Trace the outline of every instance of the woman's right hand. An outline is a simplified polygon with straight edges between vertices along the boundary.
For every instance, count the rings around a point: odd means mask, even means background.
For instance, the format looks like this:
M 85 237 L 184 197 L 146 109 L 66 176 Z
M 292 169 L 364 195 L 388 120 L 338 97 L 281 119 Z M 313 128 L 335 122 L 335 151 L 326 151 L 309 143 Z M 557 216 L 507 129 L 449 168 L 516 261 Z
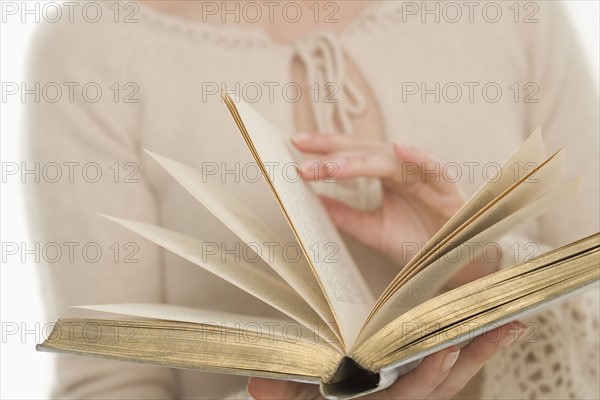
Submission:
M 403 264 L 407 261 L 402 247 L 406 243 L 424 243 L 464 204 L 464 198 L 457 184 L 425 171 L 435 171 L 436 161 L 424 152 L 410 147 L 402 147 L 378 141 L 341 135 L 305 134 L 294 135 L 293 143 L 301 151 L 311 155 L 309 159 L 301 163 L 300 174 L 306 180 L 314 180 L 332 182 L 363 177 L 380 179 L 383 187 L 383 202 L 377 210 L 367 212 L 356 209 L 340 201 L 330 198 L 323 198 L 323 202 L 334 222 L 339 229 L 387 256 L 399 264 Z
M 437 161 L 425 152 L 414 148 L 388 144 L 383 142 L 340 135 L 304 134 L 295 135 L 292 142 L 301 151 L 312 156 L 301 164 L 300 173 L 305 180 L 316 180 L 328 182 L 363 177 L 380 179 L 383 187 L 383 201 L 378 209 L 371 211 L 358 210 L 338 200 L 322 197 L 324 205 L 337 228 L 368 246 L 382 253 L 399 265 L 405 265 L 414 254 L 405 249 L 419 247 L 426 242 L 458 211 L 465 201 L 458 184 L 432 172 L 440 169 Z M 454 287 L 484 276 L 497 270 L 498 264 L 475 260 L 458 272 L 449 284 Z

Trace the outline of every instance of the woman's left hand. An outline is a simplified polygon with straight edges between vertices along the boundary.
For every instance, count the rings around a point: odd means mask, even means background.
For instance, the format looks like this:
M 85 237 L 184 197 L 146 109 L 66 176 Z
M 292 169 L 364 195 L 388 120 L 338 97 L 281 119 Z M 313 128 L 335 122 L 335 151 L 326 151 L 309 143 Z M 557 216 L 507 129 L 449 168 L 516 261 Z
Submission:
M 514 322 L 499 327 L 483 335 L 477 337 L 470 343 L 460 350 L 454 346 L 441 350 L 424 358 L 417 368 L 399 378 L 393 385 L 386 389 L 364 397 L 365 400 L 386 399 L 406 400 L 433 399 L 449 399 L 456 395 L 472 378 L 483 366 L 487 361 L 503 348 L 517 341 L 527 333 L 526 325 L 520 322 Z M 247 391 L 254 399 L 261 400 L 274 399 L 322 400 L 318 386 L 310 384 L 260 378 L 251 378 L 248 384 Z

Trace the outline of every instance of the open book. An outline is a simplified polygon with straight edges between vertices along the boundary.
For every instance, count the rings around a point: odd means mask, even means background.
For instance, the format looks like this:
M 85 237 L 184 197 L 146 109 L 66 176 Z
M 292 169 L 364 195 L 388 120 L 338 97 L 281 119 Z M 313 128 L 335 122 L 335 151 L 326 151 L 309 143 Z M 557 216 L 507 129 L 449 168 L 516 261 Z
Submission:
M 277 203 L 301 255 L 293 262 L 278 252 L 256 251 L 272 269 L 271 273 L 243 260 L 229 261 L 216 251 L 207 252 L 201 240 L 157 226 L 113 217 L 106 217 L 226 280 L 289 316 L 289 320 L 276 320 L 254 316 L 227 314 L 163 304 L 118 304 L 81 306 L 87 309 L 120 315 L 114 319 L 98 318 L 59 319 L 47 340 L 36 348 L 40 350 L 225 373 L 276 378 L 320 384 L 322 394 L 328 398 L 350 398 L 386 388 L 402 374 L 415 367 L 423 357 L 448 346 L 463 343 L 485 332 L 599 282 L 599 233 L 439 295 L 445 282 L 487 245 L 525 221 L 532 219 L 574 194 L 582 177 L 558 184 L 563 172 L 563 150 L 547 155 L 539 128 L 512 156 L 408 262 L 376 300 L 316 195 L 304 181 L 286 179 L 295 158 L 277 130 L 248 105 L 223 95 L 226 104 Z M 279 242 L 279 234 L 233 193 L 206 179 L 196 169 L 148 152 L 166 171 L 245 243 L 261 246 Z M 329 258 L 310 249 L 327 243 L 336 245 L 335 255 Z

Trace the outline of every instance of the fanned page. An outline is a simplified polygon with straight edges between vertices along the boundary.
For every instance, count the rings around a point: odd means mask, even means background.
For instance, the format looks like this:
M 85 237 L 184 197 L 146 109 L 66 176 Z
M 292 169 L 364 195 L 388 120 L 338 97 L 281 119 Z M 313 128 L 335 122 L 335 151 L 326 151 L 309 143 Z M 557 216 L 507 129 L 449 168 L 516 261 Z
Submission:
M 75 306 L 73 308 L 83 309 L 113 314 L 169 321 L 184 322 L 198 324 L 205 324 L 235 328 L 259 325 L 261 329 L 268 326 L 271 334 L 283 334 L 283 329 L 292 324 L 296 336 L 301 340 L 312 341 L 316 343 L 327 343 L 321 338 L 316 336 L 314 331 L 292 321 L 288 320 L 271 318 L 214 311 L 169 304 L 141 303 L 119 303 L 115 304 L 89 305 Z
M 229 282 L 291 317 L 307 327 L 320 327 L 316 330 L 319 335 L 341 351 L 340 345 L 335 333 L 303 299 L 286 283 L 256 268 L 251 264 L 245 261 L 228 260 L 219 253 L 215 254 L 206 252 L 203 242 L 193 237 L 150 224 L 142 223 L 119 218 L 104 216 L 109 219 L 182 257 Z
M 444 238 L 409 269 L 405 268 L 396 280 L 396 289 L 436 259 L 452 248 L 468 240 L 485 229 L 498 222 L 524 207 L 530 202 L 544 193 L 564 175 L 564 161 L 563 150 L 556 153 L 545 162 L 533 171 L 485 206 L 460 226 Z
M 523 180 L 532 173 L 547 160 L 546 150 L 541 133 L 541 129 L 537 128 L 530 136 L 515 152 L 496 174 L 485 183 L 461 208 L 415 255 L 387 287 L 378 299 L 367 320 L 372 318 L 397 289 L 399 283 L 406 271 L 410 270 L 443 241 L 508 189 L 516 183 Z
M 211 310 L 199 309 L 171 304 L 139 303 L 118 303 L 116 304 L 108 304 L 90 305 L 72 306 L 72 308 L 82 309 L 120 315 L 162 320 L 203 324 L 223 325 L 230 327 L 255 323 L 265 325 L 264 323 L 274 322 L 273 329 L 277 329 L 282 326 L 290 322 L 289 320 L 267 318 L 256 316 L 215 311 Z M 310 337 L 309 330 L 300 325 L 296 325 L 301 332 L 300 337 Z
M 53 327 L 51 334 L 43 343 L 36 346 L 36 350 L 149 364 L 174 368 L 195 369 L 207 372 L 283 379 L 317 384 L 333 375 L 343 357 L 341 353 L 315 335 L 314 331 L 290 321 L 201 310 L 164 304 L 129 303 L 81 307 L 97 311 L 119 314 L 117 318 L 60 318 Z M 108 333 L 90 338 L 89 326 L 94 326 L 96 332 Z
M 273 251 L 267 246 L 279 244 L 278 248 L 296 241 L 292 233 L 290 241 L 286 239 L 281 245 L 282 238 L 275 233 L 252 211 L 233 195 L 222 188 L 219 184 L 203 178 L 202 174 L 195 169 L 146 150 L 158 163 L 188 191 L 246 244 L 256 246 L 261 250 L 256 253 L 311 306 L 329 327 L 335 328 L 334 318 L 323 293 L 306 259 L 302 256 L 292 262 L 291 257 L 284 257 L 282 251 Z M 337 338 L 342 338 L 336 330 Z
M 421 272 L 417 274 L 397 290 L 369 322 L 361 333 L 356 344 L 362 343 L 397 317 L 406 313 L 428 299 L 441 288 L 441 285 L 457 271 L 469 262 L 480 255 L 485 245 L 499 238 L 519 225 L 536 218 L 560 204 L 575 194 L 581 185 L 582 175 L 576 178 L 544 195 L 481 232 L 464 243 L 453 248 L 437 258 Z
M 281 138 L 281 134 L 259 114 L 242 101 L 236 103 L 225 93 L 223 97 L 239 129 L 296 236 L 328 300 L 342 335 L 345 347 L 350 348 L 355 340 L 362 325 L 374 303 L 374 299 L 343 241 L 316 195 L 310 189 L 307 184 L 301 181 L 296 170 L 297 164 L 289 149 Z
M 538 127 L 504 164 L 499 171 L 488 180 L 435 235 L 430 242 L 435 242 L 450 233 L 464 223 L 484 207 L 510 187 L 531 173 L 548 159 L 547 153 L 543 139 L 541 128 Z
M 391 368 L 411 362 L 453 344 L 458 344 L 488 330 L 515 319 L 559 299 L 598 284 L 600 277 L 600 233 L 585 238 L 510 268 L 505 269 L 434 298 L 402 315 L 369 338 L 351 354 L 360 365 L 372 371 L 378 371 L 382 368 Z

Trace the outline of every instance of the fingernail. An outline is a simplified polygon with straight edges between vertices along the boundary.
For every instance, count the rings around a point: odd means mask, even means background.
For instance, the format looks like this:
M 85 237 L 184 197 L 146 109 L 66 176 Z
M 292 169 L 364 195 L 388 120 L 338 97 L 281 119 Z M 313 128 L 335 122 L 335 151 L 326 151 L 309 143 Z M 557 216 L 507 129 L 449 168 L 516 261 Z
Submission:
M 440 367 L 443 372 L 447 372 L 455 363 L 460 353 L 460 349 L 446 355 L 443 360 Z
M 518 321 L 519 326 L 519 330 L 518 335 L 515 340 L 515 342 L 519 342 L 518 341 L 526 336 L 528 332 L 528 327 L 526 324 L 519 322 Z
M 246 392 L 251 399 L 255 399 L 254 398 L 250 392 L 251 388 L 250 389 L 251 380 L 249 379 L 246 386 Z
M 297 143 L 300 142 L 306 141 L 312 138 L 313 135 L 309 133 L 303 132 L 293 135 L 292 140 Z
M 404 155 L 404 148 L 400 145 L 396 143 L 393 143 L 393 151 L 395 156 L 401 160 Z
M 520 327 L 516 327 L 511 329 L 510 329 L 502 339 L 501 339 L 499 344 L 500 348 L 504 348 L 515 342 L 521 335 L 523 331 Z

